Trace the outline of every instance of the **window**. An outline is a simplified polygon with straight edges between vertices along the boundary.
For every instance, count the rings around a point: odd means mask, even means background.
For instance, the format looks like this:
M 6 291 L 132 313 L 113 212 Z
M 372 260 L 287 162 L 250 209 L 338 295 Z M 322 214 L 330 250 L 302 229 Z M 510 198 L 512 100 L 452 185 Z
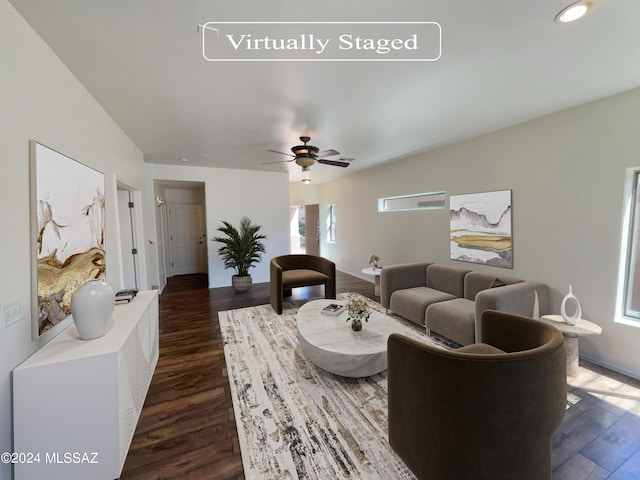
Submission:
M 628 317 L 634 318 L 640 320 L 640 192 L 640 170 L 634 170 L 632 178 L 629 209 L 627 214 L 628 222 L 626 249 L 625 275 L 623 305 L 623 314 Z
M 327 207 L 327 241 L 330 243 L 336 243 L 335 228 L 336 219 L 335 216 L 335 206 L 336 205 L 332 204 Z
M 378 199 L 378 212 L 399 211 L 433 209 L 444 209 L 445 205 L 445 192 L 432 192 L 430 193 L 424 193 L 382 198 Z

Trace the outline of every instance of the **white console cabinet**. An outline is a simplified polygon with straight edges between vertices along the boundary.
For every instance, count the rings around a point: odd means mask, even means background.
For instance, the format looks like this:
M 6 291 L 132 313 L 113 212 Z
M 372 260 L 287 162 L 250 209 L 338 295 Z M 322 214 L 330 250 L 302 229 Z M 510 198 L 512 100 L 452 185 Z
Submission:
M 19 366 L 13 371 L 15 480 L 69 480 L 73 479 L 112 480 L 120 476 L 159 355 L 158 308 L 158 296 L 156 291 L 145 291 L 139 293 L 129 304 L 115 305 L 113 326 L 105 336 L 90 341 L 81 340 L 73 323 Z

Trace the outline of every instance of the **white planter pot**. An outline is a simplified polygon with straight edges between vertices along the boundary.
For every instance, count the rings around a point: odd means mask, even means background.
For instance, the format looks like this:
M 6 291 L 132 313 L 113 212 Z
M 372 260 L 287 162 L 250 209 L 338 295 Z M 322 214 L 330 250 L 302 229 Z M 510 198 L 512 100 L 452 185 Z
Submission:
M 113 288 L 101 279 L 95 279 L 88 281 L 73 293 L 71 301 L 71 307 L 73 320 L 78 331 L 80 338 L 84 340 L 91 340 L 105 335 L 112 326 L 113 318 L 113 311 L 115 303 L 115 294 Z

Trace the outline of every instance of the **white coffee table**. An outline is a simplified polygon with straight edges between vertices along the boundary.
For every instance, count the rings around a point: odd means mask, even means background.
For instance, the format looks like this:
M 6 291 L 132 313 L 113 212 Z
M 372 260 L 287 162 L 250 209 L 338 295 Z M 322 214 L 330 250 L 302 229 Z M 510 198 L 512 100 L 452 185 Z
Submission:
M 392 318 L 380 312 L 373 311 L 368 322 L 363 322 L 362 331 L 353 331 L 345 310 L 339 316 L 332 316 L 321 313 L 322 308 L 331 303 L 345 304 L 341 300 L 322 299 L 308 302 L 299 309 L 297 315 L 297 330 L 302 350 L 312 362 L 321 368 L 335 374 L 347 377 L 366 377 L 387 370 L 387 339 L 393 333 L 406 334 L 406 329 Z

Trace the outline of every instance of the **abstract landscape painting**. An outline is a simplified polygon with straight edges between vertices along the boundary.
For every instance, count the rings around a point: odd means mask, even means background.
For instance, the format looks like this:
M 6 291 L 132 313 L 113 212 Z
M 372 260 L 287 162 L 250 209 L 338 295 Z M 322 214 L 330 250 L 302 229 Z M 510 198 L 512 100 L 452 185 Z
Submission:
M 507 268 L 513 268 L 511 213 L 511 190 L 450 196 L 450 259 L 478 263 Z
M 31 147 L 32 245 L 34 252 L 32 272 L 34 292 L 33 309 L 36 314 L 33 319 L 33 337 L 36 338 L 71 314 L 71 297 L 74 291 L 89 279 L 102 278 L 105 272 L 105 222 L 104 177 L 102 173 L 75 161 L 32 140 Z

